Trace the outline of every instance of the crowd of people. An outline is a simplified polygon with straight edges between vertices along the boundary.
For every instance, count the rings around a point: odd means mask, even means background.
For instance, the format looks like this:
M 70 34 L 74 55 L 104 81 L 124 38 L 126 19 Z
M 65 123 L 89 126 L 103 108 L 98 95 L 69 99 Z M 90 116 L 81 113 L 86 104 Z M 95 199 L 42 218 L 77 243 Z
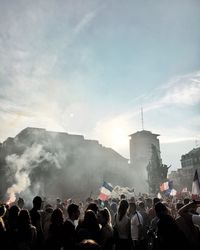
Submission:
M 103 202 L 99 200 L 89 199 L 84 203 L 80 202 L 76 203 L 70 199 L 67 203 L 58 198 L 54 204 L 50 204 L 39 196 L 33 197 L 33 204 L 31 209 L 27 209 L 26 205 L 23 199 L 19 198 L 16 204 L 8 205 L 0 204 L 0 249 L 4 250 L 79 250 L 83 249 L 112 250 L 165 250 L 169 249 L 184 250 L 188 249 L 193 250 L 200 249 L 200 216 L 198 212 L 200 205 L 198 201 L 193 201 L 187 198 L 175 202 L 171 200 L 164 200 L 157 198 L 132 197 L 128 200 L 123 194 L 117 199 L 111 199 Z

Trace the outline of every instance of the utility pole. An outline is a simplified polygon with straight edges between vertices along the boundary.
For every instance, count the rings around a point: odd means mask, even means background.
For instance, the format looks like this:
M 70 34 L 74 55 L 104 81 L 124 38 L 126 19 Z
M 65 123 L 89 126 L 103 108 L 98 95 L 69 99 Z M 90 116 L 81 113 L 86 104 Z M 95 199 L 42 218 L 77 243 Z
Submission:
M 142 126 L 142 130 L 144 130 L 144 125 L 143 112 L 143 107 L 141 107 L 141 118 Z
M 199 141 L 197 140 L 195 140 L 195 147 L 197 148 L 199 145 Z

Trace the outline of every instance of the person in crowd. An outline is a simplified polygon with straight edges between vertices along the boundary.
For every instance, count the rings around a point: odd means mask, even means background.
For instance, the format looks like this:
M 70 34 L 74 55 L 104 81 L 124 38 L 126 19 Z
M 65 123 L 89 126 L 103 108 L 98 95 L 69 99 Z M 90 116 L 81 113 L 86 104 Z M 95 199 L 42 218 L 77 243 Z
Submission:
M 28 210 L 22 209 L 19 213 L 18 219 L 18 223 L 17 240 L 17 250 L 27 250 L 38 249 L 36 245 L 37 233 L 36 227 L 34 227 L 31 223 L 31 219 Z
M 196 211 L 199 206 L 200 208 L 200 201 L 195 201 L 194 199 L 194 201 L 187 203 L 181 208 L 179 209 L 178 213 L 182 216 L 189 219 L 192 219 L 193 224 L 194 224 L 200 227 L 200 215 L 195 212 Z
M 114 231 L 115 249 L 118 250 L 122 250 L 126 249 L 127 250 L 131 249 L 132 244 L 131 239 L 131 232 L 130 219 L 127 214 L 127 211 L 129 207 L 129 204 L 127 200 L 123 199 L 120 202 L 119 207 L 114 219 Z
M 60 250 L 63 245 L 63 239 L 62 235 L 63 231 L 63 225 L 64 219 L 62 210 L 59 208 L 58 208 L 54 210 L 51 216 L 51 223 L 49 227 L 48 235 L 45 246 L 47 250 Z
M 80 201 L 79 203 L 79 207 L 80 213 L 79 220 L 82 221 L 83 220 L 85 211 L 84 210 L 84 206 L 83 202 Z
M 135 204 L 136 206 L 135 202 L 131 201 L 133 202 L 129 202 L 129 207 L 127 211 L 127 215 L 131 220 L 132 217 L 135 213 Z
M 145 204 L 147 211 L 147 213 L 149 213 L 149 209 L 151 209 L 153 205 L 153 200 L 151 198 L 147 197 L 145 200 Z
M 77 229 L 78 242 L 79 241 L 80 242 L 85 239 L 91 239 L 99 243 L 100 237 L 100 230 L 99 225 L 98 223 L 96 214 L 91 210 L 86 210 L 83 221 L 82 222 Z
M 136 201 L 134 196 L 132 196 L 131 198 L 130 196 L 129 203 L 135 203 Z
M 112 201 L 110 207 L 111 220 L 112 226 L 114 223 L 114 219 L 115 215 L 117 212 L 117 207 L 118 209 L 116 199 L 112 199 Z
M 74 250 L 76 245 L 77 238 L 75 226 L 75 220 L 78 220 L 80 213 L 79 206 L 73 203 L 69 205 L 67 209 L 68 214 L 68 218 L 65 221 L 63 227 L 63 231 L 62 236 L 63 234 L 63 240 L 64 250 Z
M 14 205 L 9 209 L 8 219 L 7 220 L 6 227 L 7 235 L 7 239 L 11 239 L 12 240 L 8 240 L 8 249 L 12 250 L 16 248 L 17 241 L 18 223 L 18 217 L 20 210 L 18 206 Z
M 144 238 L 143 243 L 145 249 L 147 249 L 148 243 L 148 231 L 150 227 L 150 221 L 148 213 L 146 212 L 145 203 L 146 202 L 141 201 L 138 205 L 138 210 L 142 217 L 143 221 L 143 234 Z
M 175 220 L 176 220 L 180 218 L 181 217 L 178 213 L 178 210 L 185 205 L 180 201 L 178 201 L 175 205 L 175 218 L 174 216 Z
M 62 200 L 60 198 L 56 198 L 56 208 L 60 208 L 63 212 L 64 209 Z
M 187 203 L 186 204 L 186 205 L 179 208 L 178 213 L 179 213 L 179 217 L 177 217 L 176 222 L 180 229 L 181 230 L 182 230 L 186 237 L 190 245 L 190 249 L 194 249 L 195 250 L 200 249 L 200 233 L 199 229 L 200 223 L 200 215 L 196 213 L 196 211 L 198 207 L 198 202 L 194 201 L 191 202 Z
M 17 201 L 17 206 L 21 209 L 23 209 L 25 204 L 24 199 L 20 197 L 19 197 Z
M 35 225 L 37 232 L 37 242 L 36 244 L 38 249 L 42 249 L 43 247 L 44 241 L 44 237 L 42 227 L 41 211 L 40 211 L 42 204 L 42 198 L 39 196 L 35 196 L 33 199 L 33 207 L 30 211 L 31 220 L 34 227 Z
M 91 210 L 95 213 L 96 217 L 99 210 L 99 207 L 98 206 L 95 202 L 91 202 L 87 204 L 86 209 L 85 211 L 90 210 Z M 85 212 L 84 212 L 82 220 L 80 217 L 79 219 L 77 227 L 77 232 L 79 229 L 79 228 L 81 225 L 84 219 Z
M 159 250 L 166 250 L 170 249 L 171 250 L 175 250 L 179 249 L 184 250 L 188 249 L 188 243 L 184 235 L 180 229 L 178 227 L 175 221 L 171 215 L 170 216 L 166 206 L 160 202 L 156 203 L 155 208 L 156 214 L 159 220 L 158 219 L 157 226 L 157 246 Z
M 134 203 L 130 203 L 131 209 L 131 215 L 130 213 L 131 219 L 131 238 L 133 242 L 133 246 L 135 250 L 137 250 L 142 249 L 142 248 L 144 244 L 143 224 L 143 220 L 142 216 L 136 209 L 136 204 Z
M 50 224 L 51 224 L 51 217 L 53 212 L 53 208 L 51 204 L 46 204 L 45 207 L 44 213 L 42 215 L 42 228 L 44 236 L 44 240 L 46 240 L 48 236 Z
M 155 206 L 156 203 L 160 202 L 160 199 L 156 197 L 154 198 L 153 199 L 153 203 L 151 208 L 150 206 L 148 213 L 150 221 L 151 221 L 156 217 Z
M 111 225 L 111 216 L 109 211 L 106 207 L 98 212 L 98 221 L 101 226 L 100 233 L 100 245 L 101 245 L 103 250 L 112 250 L 113 248 L 113 229 Z
M 11 232 L 16 231 L 17 231 L 17 225 L 18 217 L 20 210 L 20 208 L 18 206 L 14 205 L 9 209 L 9 210 L 7 222 L 6 227 L 7 227 L 7 231 Z

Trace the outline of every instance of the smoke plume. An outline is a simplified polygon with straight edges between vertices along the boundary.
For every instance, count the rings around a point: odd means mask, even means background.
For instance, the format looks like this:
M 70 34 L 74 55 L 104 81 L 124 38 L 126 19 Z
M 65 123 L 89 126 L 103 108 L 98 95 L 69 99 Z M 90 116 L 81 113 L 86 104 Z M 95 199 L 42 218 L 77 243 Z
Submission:
M 29 176 L 32 170 L 36 168 L 41 163 L 45 161 L 45 162 L 49 163 L 44 166 L 52 165 L 52 164 L 57 167 L 55 168 L 60 168 L 60 166 L 56 156 L 51 153 L 45 151 L 42 145 L 38 144 L 33 144 L 32 146 L 26 149 L 22 155 L 13 154 L 6 157 L 6 161 L 7 167 L 11 170 L 9 171 L 15 172 L 14 179 L 14 184 L 7 189 L 7 195 L 9 199 L 8 203 L 14 202 L 16 199 L 16 194 L 19 194 L 24 191 L 28 189 L 31 184 L 30 178 Z

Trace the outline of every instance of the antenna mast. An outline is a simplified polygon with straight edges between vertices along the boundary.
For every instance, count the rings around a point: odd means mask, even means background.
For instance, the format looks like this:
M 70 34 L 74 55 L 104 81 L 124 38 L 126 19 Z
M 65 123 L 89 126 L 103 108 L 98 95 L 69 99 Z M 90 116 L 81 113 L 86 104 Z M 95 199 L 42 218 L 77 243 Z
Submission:
M 143 112 L 143 107 L 141 107 L 141 118 L 142 126 L 142 130 L 144 130 L 144 125 Z

